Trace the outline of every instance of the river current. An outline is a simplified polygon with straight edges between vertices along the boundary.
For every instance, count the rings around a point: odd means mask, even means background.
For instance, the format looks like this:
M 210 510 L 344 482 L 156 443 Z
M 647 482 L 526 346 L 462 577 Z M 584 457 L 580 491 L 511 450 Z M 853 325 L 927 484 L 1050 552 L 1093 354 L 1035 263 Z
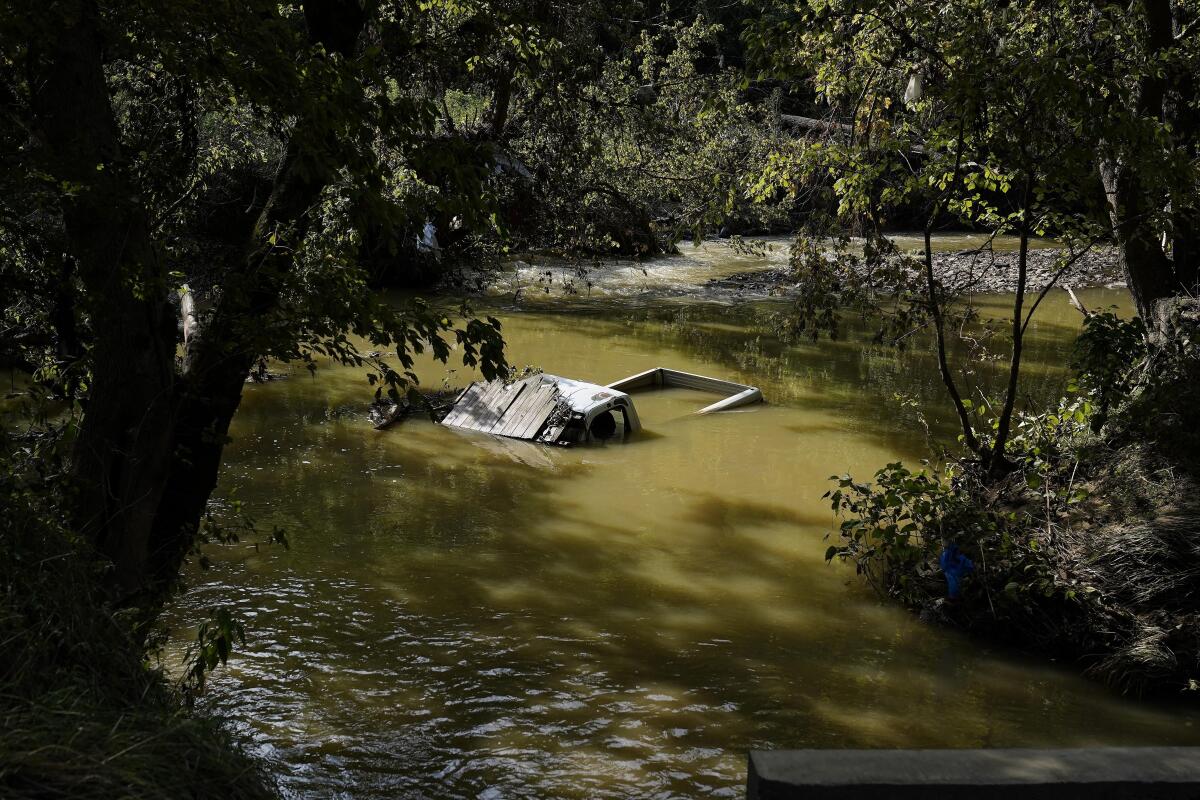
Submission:
M 935 439 L 954 441 L 932 353 L 918 342 L 903 351 L 873 345 L 867 324 L 849 319 L 838 341 L 784 341 L 773 331 L 784 300 L 704 291 L 709 278 L 779 265 L 787 254 L 778 240 L 766 255 L 738 254 L 718 242 L 643 265 L 605 265 L 582 272 L 555 265 L 545 286 L 537 285 L 538 264 L 502 277 L 475 308 L 501 319 L 511 363 L 602 384 L 661 365 L 758 385 L 766 405 L 701 417 L 691 413 L 713 399 L 690 390 L 663 390 L 634 396 L 646 432 L 630 442 L 559 449 L 466 433 L 412 418 L 387 431 L 372 430 L 364 410 L 373 393 L 360 370 L 324 364 L 313 376 L 298 368 L 286 380 L 247 386 L 216 496 L 219 508 L 236 499 L 261 528 L 285 527 L 291 548 L 243 543 L 212 549 L 213 568 L 189 573 L 190 588 L 168 611 L 176 658 L 212 606 L 227 605 L 247 624 L 247 643 L 215 676 L 203 701 L 271 760 L 289 796 L 364 798 L 736 798 L 744 792 L 746 751 L 753 748 L 942 747 L 1200 743 L 1195 712 L 1126 700 L 1062 667 L 929 626 L 875 596 L 846 568 L 823 560 L 833 516 L 822 496 L 833 474 L 870 475 L 889 460 L 917 461 L 929 453 L 922 413 Z M 1066 355 L 1080 319 L 1056 289 L 1031 324 L 1022 404 L 1035 407 L 1063 389 Z M 422 361 L 423 384 L 465 386 L 471 371 Z M 957 365 L 971 385 L 993 386 L 1002 365 L 959 357 Z M 1082 295 L 1089 306 L 1128 305 L 1122 292 L 1092 290 Z M 978 298 L 983 316 L 1000 315 L 1010 298 Z

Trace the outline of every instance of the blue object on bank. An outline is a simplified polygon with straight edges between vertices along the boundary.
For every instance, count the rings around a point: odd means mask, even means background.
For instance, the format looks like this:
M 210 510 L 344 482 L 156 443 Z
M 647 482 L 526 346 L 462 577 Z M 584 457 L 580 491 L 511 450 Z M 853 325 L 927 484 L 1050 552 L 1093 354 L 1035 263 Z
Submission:
M 948 586 L 948 598 L 957 599 L 960 589 L 960 583 L 963 577 L 974 570 L 973 561 L 960 551 L 956 543 L 948 543 L 939 558 L 939 563 L 944 573 Z

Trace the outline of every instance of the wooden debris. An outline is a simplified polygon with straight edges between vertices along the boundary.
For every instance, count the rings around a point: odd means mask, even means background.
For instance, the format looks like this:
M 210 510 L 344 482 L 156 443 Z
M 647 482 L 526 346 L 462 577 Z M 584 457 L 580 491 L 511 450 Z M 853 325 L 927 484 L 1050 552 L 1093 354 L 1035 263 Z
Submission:
M 412 413 L 412 405 L 406 400 L 402 400 L 399 404 L 386 399 L 372 403 L 368 413 L 369 418 L 375 429 L 380 430 L 388 427 Z
M 1090 311 L 1084 306 L 1070 286 L 1064 285 L 1063 287 L 1068 294 L 1070 304 L 1086 317 L 1090 316 Z
M 536 375 L 509 383 L 501 380 L 473 383 L 457 397 L 452 408 L 441 421 L 442 425 L 517 439 L 564 444 L 613 438 L 619 430 L 630 433 L 640 430 L 641 424 L 627 390 L 662 386 L 691 388 L 727 395 L 724 399 L 698 410 L 702 414 L 763 402 L 761 391 L 755 387 L 664 368 L 656 368 L 604 386 L 543 374 Z
M 474 383 L 459 396 L 453 408 L 442 421 L 444 425 L 520 439 L 537 439 L 560 404 L 561 398 L 552 376 L 536 375 L 510 384 L 499 380 L 486 383 Z

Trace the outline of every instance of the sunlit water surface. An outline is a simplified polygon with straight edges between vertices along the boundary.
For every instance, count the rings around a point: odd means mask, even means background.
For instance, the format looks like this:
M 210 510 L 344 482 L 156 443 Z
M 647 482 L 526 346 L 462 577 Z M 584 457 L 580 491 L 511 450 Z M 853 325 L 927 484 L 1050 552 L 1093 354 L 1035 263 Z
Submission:
M 760 407 L 702 417 L 690 413 L 712 399 L 683 389 L 636 396 L 646 433 L 627 443 L 560 449 L 460 432 L 415 419 L 379 433 L 364 418 L 371 391 L 359 370 L 333 367 L 246 389 L 218 496 L 241 501 L 262 528 L 280 524 L 288 530 L 292 548 L 232 546 L 217 550 L 213 569 L 191 574 L 192 588 L 170 610 L 176 656 L 210 606 L 228 605 L 246 621 L 249 641 L 217 675 L 204 701 L 255 742 L 293 796 L 365 798 L 738 797 L 744 792 L 746 750 L 753 748 L 940 747 L 1200 743 L 1193 712 L 1124 700 L 1062 668 L 928 626 L 872 595 L 848 569 L 823 562 L 831 515 L 821 496 L 834 472 L 867 476 L 887 461 L 927 454 L 923 426 L 895 397 L 914 397 L 938 436 L 952 440 L 931 355 L 923 344 L 901 352 L 868 346 L 869 334 L 851 322 L 840 341 L 784 343 L 772 334 L 771 317 L 784 305 L 729 296 L 621 299 L 619 273 L 608 297 L 573 296 L 515 309 L 500 290 L 482 306 L 502 320 L 512 363 L 601 383 L 660 365 L 757 384 L 770 402 Z M 1026 401 L 1036 404 L 1061 389 L 1065 354 L 1079 317 L 1054 293 L 1031 327 Z M 472 375 L 423 362 L 425 383 L 463 385 Z M 999 367 L 976 366 L 967 379 L 989 385 Z M 1124 302 L 1120 293 L 1089 292 L 1089 305 Z M 737 271 L 710 250 L 706 269 Z M 740 269 L 773 261 L 729 254 Z M 985 302 L 984 315 L 1001 313 L 1005 297 Z

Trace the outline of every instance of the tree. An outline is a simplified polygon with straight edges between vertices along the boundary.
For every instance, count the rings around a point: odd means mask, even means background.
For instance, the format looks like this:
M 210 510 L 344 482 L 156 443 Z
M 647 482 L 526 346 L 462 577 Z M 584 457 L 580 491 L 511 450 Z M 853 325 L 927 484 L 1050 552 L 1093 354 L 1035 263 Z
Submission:
M 1194 296 L 1200 285 L 1200 172 L 1200 99 L 1195 78 L 1200 70 L 1199 5 L 1185 0 L 1134 0 L 1126 5 L 1108 4 L 1098 12 L 1104 26 L 1099 33 L 1106 45 L 1098 80 L 1091 82 L 1096 113 L 1092 122 L 1103 128 L 1103 138 L 1098 149 L 1098 164 L 1108 202 L 1114 235 L 1120 251 L 1128 285 L 1143 319 L 1152 320 L 1155 303 L 1176 296 Z
M 410 43 L 411 19 L 422 7 L 402 3 L 314 0 L 296 4 L 179 2 L 158 4 L 64 0 L 50 5 L 22 1 L 0 23 L 6 141 L 19 141 L 23 174 L 6 176 L 17 188 L 3 206 L 3 242 L 16 251 L 10 271 L 59 277 L 28 284 L 53 288 L 51 323 L 59 343 L 80 342 L 74 353 L 52 361 L 52 369 L 76 373 L 80 408 L 69 448 L 74 491 L 69 501 L 76 527 L 113 563 L 113 585 L 120 602 L 154 610 L 176 580 L 219 472 L 223 445 L 249 369 L 259 358 L 309 359 L 318 353 L 359 365 L 366 361 L 348 334 L 394 348 L 399 370 L 379 360 L 371 364 L 393 394 L 413 384 L 412 354 L 427 348 L 444 361 L 456 342 L 465 362 L 492 376 L 504 362 L 498 322 L 469 319 L 460 327 L 421 304 L 391 309 L 366 290 L 365 274 L 355 260 L 363 229 L 395 229 L 406 213 L 387 194 L 397 161 L 411 163 L 426 156 L 434 109 L 395 91 L 397 76 L 388 71 Z M 215 235 L 197 236 L 198 219 L 213 212 L 213 194 L 248 210 L 231 216 Z M 195 309 L 187 318 L 180 337 L 180 308 Z
M 909 204 L 923 209 L 925 243 L 923 265 L 924 286 L 917 301 L 935 332 L 941 375 L 962 427 L 962 440 L 995 478 L 1010 468 L 1004 452 L 1018 395 L 1023 338 L 1033 312 L 1052 285 L 1028 287 L 1028 249 L 1031 236 L 1053 234 L 1068 244 L 1058 274 L 1107 233 L 1098 196 L 1091 191 L 1096 155 L 1113 142 L 1131 142 L 1142 125 L 1129 108 L 1103 100 L 1121 89 L 1119 42 L 1137 28 L 1116 16 L 1112 8 L 1071 0 L 996 4 L 974 0 L 906 3 L 902 8 L 876 0 L 838 0 L 781 6 L 750 36 L 751 45 L 775 73 L 811 79 L 827 113 L 844 125 L 845 136 L 801 143 L 779 156 L 759 187 L 793 186 L 804 177 L 833 180 L 841 221 L 860 219 L 877 235 L 893 210 Z M 1017 289 L 1011 316 L 1011 346 L 1007 384 L 993 432 L 978 430 L 946 356 L 948 294 L 935 275 L 930 236 L 945 221 L 1018 236 Z M 1025 307 L 1029 289 L 1041 290 L 1030 308 Z M 1097 120 L 1097 104 L 1107 108 L 1102 120 Z
M 682 235 L 717 228 L 741 216 L 754 226 L 772 219 L 773 210 L 745 202 L 737 192 L 741 174 L 764 154 L 773 133 L 765 122 L 775 110 L 755 107 L 739 96 L 741 71 L 724 63 L 723 37 L 730 33 L 691 4 L 671 10 L 634 0 L 617 4 L 580 0 L 551 7 L 536 0 L 458 3 L 429 18 L 421 39 L 439 43 L 416 51 L 410 59 L 419 89 L 439 110 L 439 136 L 476 147 L 476 156 L 500 173 L 496 185 L 507 244 L 535 249 L 634 256 L 655 255 Z M 439 230 L 449 232 L 450 219 L 437 220 Z M 475 54 L 465 61 L 457 55 L 464 49 Z M 436 184 L 436 176 L 422 175 L 423 180 Z

